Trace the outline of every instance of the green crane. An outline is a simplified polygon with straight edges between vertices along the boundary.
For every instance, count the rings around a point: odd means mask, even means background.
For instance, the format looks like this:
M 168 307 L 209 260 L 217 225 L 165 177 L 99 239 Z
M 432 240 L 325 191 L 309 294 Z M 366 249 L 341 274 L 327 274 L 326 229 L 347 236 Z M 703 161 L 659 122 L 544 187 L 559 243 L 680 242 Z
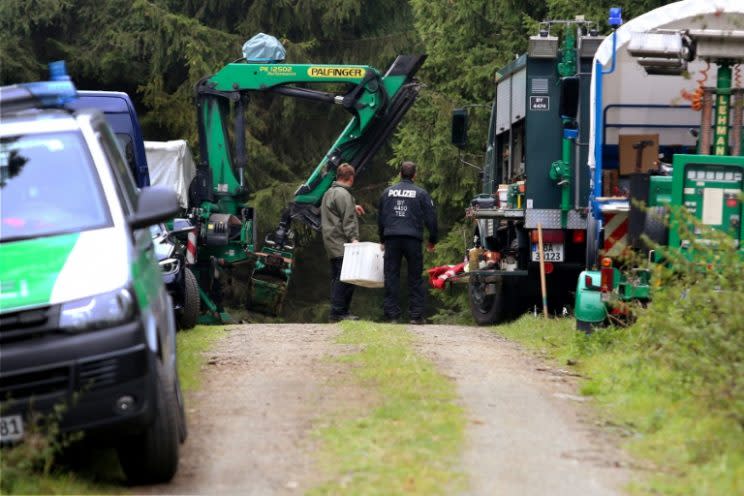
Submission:
M 317 230 L 320 226 L 320 202 L 335 178 L 335 169 L 346 161 L 358 172 L 362 171 L 414 102 L 421 86 L 412 79 L 425 59 L 425 55 L 399 55 L 384 75 L 368 65 L 285 64 L 278 61 L 253 62 L 244 60 L 228 64 L 215 74 L 201 80 L 196 87 L 200 158 L 196 179 L 190 189 L 191 218 L 199 227 L 198 255 L 195 267 L 200 283 L 202 301 L 207 312 L 202 321 L 227 320 L 221 305 L 220 276 L 221 270 L 240 264 L 252 263 L 250 307 L 273 315 L 280 311 L 292 273 L 294 261 L 294 238 L 291 222 L 298 220 Z M 269 93 L 313 101 L 340 105 L 351 114 L 351 119 L 306 180 L 296 191 L 292 200 L 282 213 L 276 230 L 267 236 L 262 250 L 257 247 L 255 210 L 246 203 L 250 195 L 243 177 L 247 163 L 245 116 L 251 94 Z M 333 93 L 309 87 L 329 84 L 346 87 L 343 93 Z M 228 128 L 232 120 L 234 148 L 230 146 Z

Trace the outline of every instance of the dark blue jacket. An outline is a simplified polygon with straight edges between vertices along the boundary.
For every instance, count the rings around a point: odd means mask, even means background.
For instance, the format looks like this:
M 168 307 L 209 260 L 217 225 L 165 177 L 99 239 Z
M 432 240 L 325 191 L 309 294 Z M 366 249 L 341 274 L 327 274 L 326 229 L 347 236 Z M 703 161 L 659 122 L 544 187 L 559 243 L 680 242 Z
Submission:
M 409 236 L 423 241 L 423 229 L 425 225 L 429 233 L 429 243 L 436 243 L 438 239 L 438 232 L 436 212 L 433 201 L 427 191 L 417 186 L 410 179 L 403 179 L 398 183 L 385 189 L 380 198 L 378 205 L 378 229 L 381 242 L 387 237 L 396 236 Z

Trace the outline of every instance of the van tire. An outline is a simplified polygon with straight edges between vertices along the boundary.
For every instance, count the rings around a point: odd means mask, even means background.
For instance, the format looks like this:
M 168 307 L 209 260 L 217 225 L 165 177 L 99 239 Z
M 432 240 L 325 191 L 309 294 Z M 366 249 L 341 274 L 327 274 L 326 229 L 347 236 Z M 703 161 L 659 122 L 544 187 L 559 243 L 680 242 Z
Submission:
M 198 286 L 196 278 L 192 271 L 188 268 L 184 268 L 184 283 L 183 306 L 178 317 L 178 325 L 179 329 L 191 329 L 196 325 L 199 314 L 200 306 L 200 302 Z
M 169 482 L 177 471 L 179 459 L 179 408 L 176 396 L 176 383 L 169 385 L 164 383 L 166 378 L 161 361 L 156 358 L 155 377 L 155 403 L 153 407 L 154 418 L 142 433 L 125 438 L 117 448 L 120 463 L 128 482 L 135 485 L 165 483 Z

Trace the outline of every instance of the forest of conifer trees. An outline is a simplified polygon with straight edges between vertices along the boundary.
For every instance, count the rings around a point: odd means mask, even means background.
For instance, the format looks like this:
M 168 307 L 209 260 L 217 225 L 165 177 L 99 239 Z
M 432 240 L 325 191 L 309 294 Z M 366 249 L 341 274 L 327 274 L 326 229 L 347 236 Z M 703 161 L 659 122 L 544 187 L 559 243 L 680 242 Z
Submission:
M 465 160 L 480 165 L 495 71 L 521 53 L 540 19 L 572 18 L 579 13 L 604 25 L 608 6 L 621 4 L 627 19 L 670 1 L 642 0 L 627 3 L 604 0 L 237 0 L 5 0 L 0 5 L 0 84 L 45 79 L 47 61 L 64 59 L 78 88 L 126 91 L 136 102 L 146 140 L 186 139 L 197 151 L 193 86 L 200 79 L 241 56 L 241 43 L 260 31 L 275 35 L 286 45 L 288 62 L 370 64 L 384 71 L 398 53 L 428 53 L 428 59 L 417 75 L 425 87 L 388 147 L 382 149 L 357 186 L 357 199 L 367 206 L 368 213 L 362 220 L 362 238 L 376 240 L 374 207 L 378 193 L 395 175 L 395 166 L 403 159 L 418 162 L 420 180 L 436 200 L 445 237 L 437 253 L 424 262 L 427 267 L 460 260 L 469 230 L 464 227 L 463 212 L 471 197 L 480 190 L 478 169 L 461 164 L 457 149 L 449 144 L 449 121 L 452 108 L 472 104 L 469 146 Z M 270 97 L 256 101 L 248 120 L 249 166 L 245 175 L 264 230 L 273 226 L 290 194 L 315 166 L 348 118 L 340 109 L 278 97 Z M 299 265 L 283 316 L 288 319 L 310 321 L 324 318 L 325 288 L 328 278 L 319 237 L 303 233 L 303 247 L 298 250 Z M 439 314 L 453 316 L 463 313 L 465 299 L 456 293 L 437 293 Z M 356 313 L 373 318 L 379 316 L 379 294 L 372 292 L 356 300 Z

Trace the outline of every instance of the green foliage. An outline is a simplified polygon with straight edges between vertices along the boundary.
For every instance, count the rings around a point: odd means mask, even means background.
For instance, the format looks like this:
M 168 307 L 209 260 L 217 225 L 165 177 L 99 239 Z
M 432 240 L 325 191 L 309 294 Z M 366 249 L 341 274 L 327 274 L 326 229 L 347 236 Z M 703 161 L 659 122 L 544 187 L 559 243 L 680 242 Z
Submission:
M 672 227 L 678 229 L 681 240 L 690 240 L 685 249 L 655 247 L 663 252 L 664 262 L 655 266 L 652 282 L 654 286 L 653 301 L 649 310 L 640 314 L 638 322 L 641 343 L 648 351 L 648 357 L 681 375 L 691 391 L 703 396 L 711 409 L 723 412 L 744 427 L 744 313 L 741 308 L 744 291 L 744 263 L 742 252 L 727 234 L 704 225 L 684 209 L 679 207 L 674 213 L 677 220 Z
M 108 494 L 114 491 L 113 481 L 122 481 L 116 458 L 103 457 L 98 467 L 100 474 L 85 473 L 85 471 L 72 470 L 68 467 L 60 465 L 60 458 L 65 456 L 65 452 L 81 442 L 82 433 L 62 434 L 59 428 L 59 421 L 66 407 L 59 404 L 50 415 L 32 414 L 25 419 L 25 429 L 23 442 L 12 446 L 3 447 L 0 457 L 0 493 L 5 494 Z
M 582 393 L 596 397 L 613 421 L 633 434 L 629 449 L 653 468 L 651 476 L 633 487 L 637 492 L 659 494 L 741 494 L 744 490 L 744 354 L 744 314 L 741 309 L 744 286 L 744 259 L 728 235 L 701 224 L 684 211 L 676 212 L 681 239 L 691 240 L 685 250 L 656 248 L 664 251 L 664 263 L 654 265 L 652 301 L 648 307 L 636 309 L 637 320 L 631 327 L 600 329 L 588 336 L 575 332 L 573 320 L 546 321 L 527 316 L 513 324 L 497 328 L 499 332 L 570 364 L 578 364 L 580 373 L 589 378 L 582 386 Z
M 333 478 L 308 494 L 353 494 L 366 495 L 419 494 L 423 495 L 456 493 L 464 481 L 458 469 L 458 458 L 464 439 L 465 416 L 452 383 L 437 372 L 432 363 L 416 353 L 412 346 L 412 337 L 402 326 L 378 325 L 367 322 L 343 322 L 339 344 L 357 346 L 359 351 L 340 359 L 353 367 L 355 379 L 368 391 L 366 396 L 375 403 L 359 417 L 327 420 L 317 431 L 322 443 L 321 459 Z

